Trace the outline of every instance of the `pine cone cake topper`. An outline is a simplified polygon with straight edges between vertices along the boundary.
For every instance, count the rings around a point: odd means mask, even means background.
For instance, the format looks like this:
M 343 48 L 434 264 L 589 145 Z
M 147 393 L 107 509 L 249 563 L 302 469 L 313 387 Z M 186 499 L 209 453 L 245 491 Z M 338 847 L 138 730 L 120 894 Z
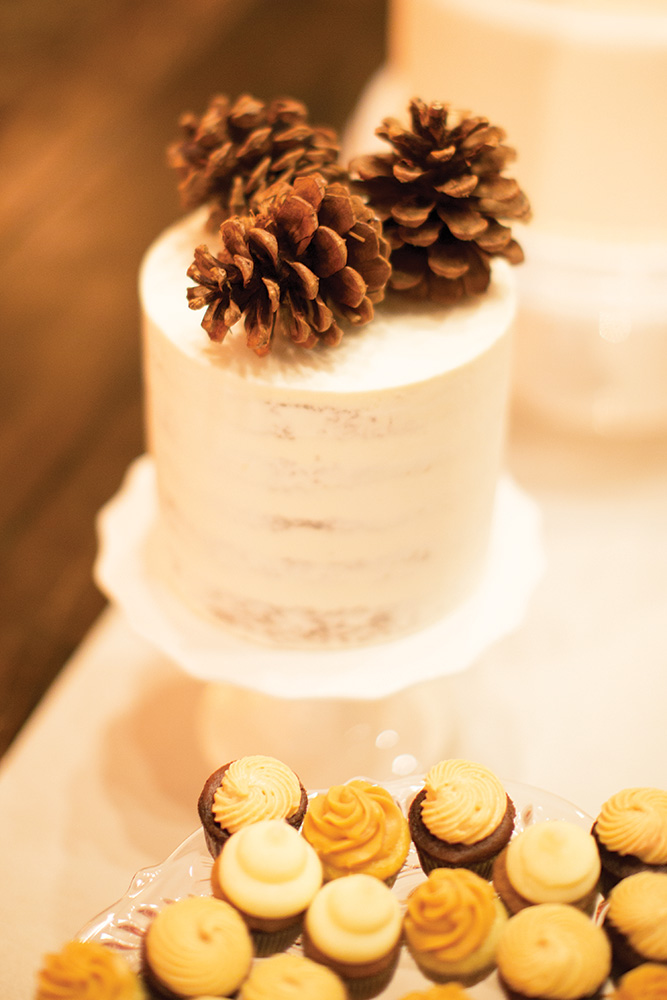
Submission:
M 222 248 L 215 257 L 204 244 L 196 248 L 194 262 L 186 273 L 198 284 L 187 291 L 190 309 L 207 307 L 202 325 L 213 341 L 222 341 L 231 327 L 243 317 L 248 347 L 261 357 L 269 352 L 275 334 L 309 348 L 321 341 L 335 347 L 344 335 L 338 319 L 360 326 L 373 317 L 373 303 L 382 300 L 391 268 L 388 262 L 389 248 L 381 233 L 381 226 L 371 209 L 339 182 L 328 183 L 319 173 L 295 178 L 293 185 L 281 180 L 267 190 L 257 214 L 227 219 L 220 228 Z
M 184 208 L 191 209 L 206 203 L 211 203 L 211 227 L 214 231 L 224 220 L 235 215 L 244 215 L 256 206 L 266 188 L 278 180 L 290 181 L 298 174 L 320 173 L 328 180 L 344 179 L 345 171 L 338 161 L 338 137 L 332 128 L 309 125 L 307 109 L 302 102 L 289 98 L 278 98 L 266 103 L 244 93 L 233 103 L 224 95 L 214 96 L 201 118 L 189 113 L 180 118 L 182 138 L 169 147 L 167 153 L 168 162 L 177 171 L 181 201 Z
M 506 166 L 514 157 L 514 150 L 502 144 L 506 134 L 483 117 L 463 117 L 451 122 L 449 106 L 413 99 L 409 106 L 412 127 L 406 128 L 394 118 L 386 118 L 375 133 L 393 146 L 393 151 L 356 158 L 349 168 L 357 186 L 383 222 L 384 234 L 391 247 L 391 288 L 447 303 L 486 290 L 490 281 L 491 257 L 502 256 L 514 264 L 522 262 L 523 252 L 508 227 L 501 224 L 498 219 L 529 220 L 530 204 L 515 180 L 502 176 Z

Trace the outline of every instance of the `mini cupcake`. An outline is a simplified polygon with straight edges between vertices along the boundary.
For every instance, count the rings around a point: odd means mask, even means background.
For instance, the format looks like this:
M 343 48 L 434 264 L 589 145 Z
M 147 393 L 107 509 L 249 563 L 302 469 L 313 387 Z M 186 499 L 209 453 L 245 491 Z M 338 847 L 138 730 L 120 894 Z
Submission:
M 604 803 L 591 831 L 597 842 L 602 866 L 602 886 L 605 894 L 621 879 L 640 871 L 667 872 L 667 791 L 649 787 L 634 787 L 619 791 Z
M 352 996 L 357 997 L 375 997 L 387 985 L 393 973 L 400 950 L 402 922 L 400 905 L 391 890 L 381 880 L 366 874 L 353 874 L 329 881 L 320 890 L 308 909 L 304 922 L 303 946 L 306 956 L 330 968 L 345 980 Z
M 104 945 L 94 942 L 69 941 L 59 952 L 47 954 L 38 973 L 35 1000 L 147 1000 L 147 994 L 141 981 L 124 958 Z
M 410 830 L 422 868 L 427 873 L 437 867 L 468 868 L 485 877 L 490 877 L 493 861 L 509 841 L 514 829 L 515 807 L 499 780 L 490 770 L 474 762 L 453 759 L 440 762 L 429 770 L 425 778 L 425 785 L 412 802 L 409 811 Z
M 497 953 L 498 976 L 506 995 L 514 1000 L 592 1000 L 599 997 L 609 974 L 611 962 L 611 951 L 604 932 L 580 910 L 566 904 L 556 903 L 544 903 L 523 909 L 509 919 L 500 937 Z
M 610 892 L 603 925 L 612 946 L 615 967 L 623 972 L 645 962 L 651 962 L 667 965 L 667 873 L 643 871 L 619 881 Z
M 330 969 L 303 956 L 289 953 L 274 955 L 262 962 L 255 965 L 242 987 L 239 996 L 239 1000 L 347 1000 L 347 991 L 341 979 Z
M 536 823 L 514 837 L 493 863 L 493 885 L 510 913 L 515 913 L 527 906 L 548 902 L 567 903 L 592 914 L 596 901 L 600 872 L 600 859 L 594 838 L 582 828 L 565 820 Z
M 404 923 L 405 940 L 412 956 L 422 972 L 431 979 L 442 982 L 454 979 L 465 985 L 471 985 L 486 977 L 494 969 L 497 941 L 508 916 L 491 885 L 484 879 L 468 869 L 437 868 L 431 871 L 426 881 L 419 884 L 408 897 Z
M 398 805 L 386 789 L 363 780 L 353 780 L 346 784 L 335 786 L 311 800 L 301 833 L 316 850 L 322 862 L 326 880 L 356 873 L 371 874 L 391 885 L 405 860 L 410 846 L 410 833 L 407 820 Z
M 612 995 L 611 1000 L 667 1000 L 667 967 L 652 963 L 645 963 L 627 972 L 619 981 L 616 989 Z
M 322 884 L 322 865 L 315 851 L 298 832 L 282 820 L 264 820 L 235 832 L 228 840 L 213 864 L 211 883 L 214 896 L 229 902 L 240 912 L 249 928 L 260 935 L 255 937 L 256 949 L 263 954 L 286 947 L 298 935 L 303 915 Z
M 308 802 L 306 790 L 295 773 L 279 760 L 268 756 L 254 755 L 240 758 L 224 765 L 208 777 L 198 801 L 198 812 L 204 830 L 207 846 L 214 859 L 230 835 L 243 827 L 264 819 L 284 819 L 292 826 L 299 829 L 306 811 Z
M 167 997 L 190 998 L 210 995 L 219 997 L 233 994 L 249 973 L 253 956 L 253 949 L 250 934 L 240 914 L 228 903 L 212 897 L 192 896 L 168 904 L 157 914 L 149 928 L 144 941 L 144 969 L 148 984 Z

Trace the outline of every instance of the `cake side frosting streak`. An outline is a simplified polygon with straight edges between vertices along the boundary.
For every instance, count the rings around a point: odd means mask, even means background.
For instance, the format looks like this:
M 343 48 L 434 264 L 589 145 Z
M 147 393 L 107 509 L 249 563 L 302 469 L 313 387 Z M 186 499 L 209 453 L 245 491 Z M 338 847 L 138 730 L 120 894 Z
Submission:
M 195 609 L 242 634 L 273 644 L 322 647 L 365 644 L 407 633 L 432 622 L 470 593 L 483 568 L 502 448 L 514 299 L 511 269 L 499 260 L 488 294 L 453 308 L 379 304 L 372 324 L 346 335 L 338 348 L 306 351 L 286 345 L 260 360 L 231 332 L 222 345 L 210 344 L 184 299 L 188 261 L 196 236 L 196 215 L 165 233 L 149 252 L 142 270 L 148 445 L 156 463 L 159 517 L 148 551 L 157 573 Z

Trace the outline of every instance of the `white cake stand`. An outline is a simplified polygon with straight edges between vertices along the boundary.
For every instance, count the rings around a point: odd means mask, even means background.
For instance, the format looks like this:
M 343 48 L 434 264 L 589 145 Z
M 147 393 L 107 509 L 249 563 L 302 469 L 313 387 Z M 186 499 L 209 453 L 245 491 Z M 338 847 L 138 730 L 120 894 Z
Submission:
M 326 651 L 274 649 L 240 639 L 213 622 L 200 618 L 152 575 L 145 555 L 157 512 L 154 466 L 147 455 L 133 462 L 119 491 L 98 516 L 99 549 L 94 572 L 99 588 L 122 609 L 133 628 L 196 679 L 204 681 L 199 724 L 203 750 L 214 768 L 234 756 L 262 752 L 287 760 L 312 787 L 328 784 L 345 774 L 365 774 L 378 780 L 421 772 L 432 762 L 448 755 L 454 732 L 451 706 L 438 689 L 441 680 L 468 667 L 491 644 L 520 625 L 531 594 L 544 569 L 540 516 L 535 503 L 506 476 L 499 485 L 486 570 L 477 591 L 453 613 L 419 632 L 393 641 L 357 649 Z

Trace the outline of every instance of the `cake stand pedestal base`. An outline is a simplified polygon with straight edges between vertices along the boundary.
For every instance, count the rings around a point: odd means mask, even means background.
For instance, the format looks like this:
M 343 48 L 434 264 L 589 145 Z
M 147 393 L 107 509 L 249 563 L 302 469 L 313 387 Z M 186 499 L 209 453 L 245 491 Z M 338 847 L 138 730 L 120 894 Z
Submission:
M 308 788 L 324 787 L 340 782 L 342 775 L 368 777 L 380 782 L 424 772 L 433 762 L 453 755 L 456 733 L 454 704 L 449 692 L 450 679 L 445 677 L 412 686 L 398 693 L 375 700 L 327 699 L 284 699 L 224 684 L 207 684 L 203 691 L 197 723 L 202 752 L 212 771 L 227 761 L 241 756 L 260 753 L 276 757 L 290 764 Z
M 134 462 L 119 493 L 101 510 L 98 522 L 100 545 L 94 574 L 102 591 L 124 611 L 131 626 L 203 685 L 199 721 L 203 750 L 212 770 L 234 757 L 258 752 L 282 758 L 299 772 L 306 786 L 320 786 L 350 773 L 386 780 L 424 771 L 431 762 L 449 756 L 455 738 L 452 700 L 449 691 L 452 676 L 468 667 L 487 647 L 519 626 L 531 595 L 544 570 L 540 514 L 534 502 L 507 476 L 502 476 L 497 492 L 487 564 L 477 589 L 452 612 L 416 633 L 367 647 L 334 650 L 278 649 L 253 643 L 234 636 L 215 622 L 205 620 L 184 605 L 152 572 L 147 548 L 158 514 L 154 465 L 148 456 Z

